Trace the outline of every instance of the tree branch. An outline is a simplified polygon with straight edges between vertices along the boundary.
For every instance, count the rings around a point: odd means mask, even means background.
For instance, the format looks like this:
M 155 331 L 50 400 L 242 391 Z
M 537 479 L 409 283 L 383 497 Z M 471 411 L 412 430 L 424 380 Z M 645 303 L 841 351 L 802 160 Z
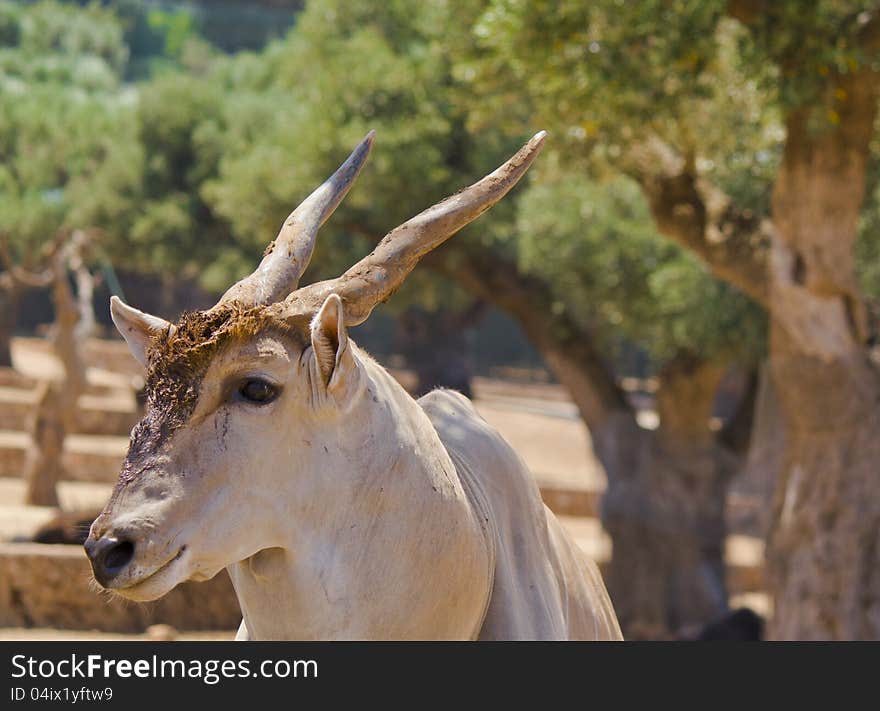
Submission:
M 517 320 L 531 342 L 539 350 L 548 366 L 560 382 L 568 388 L 587 426 L 593 431 L 612 416 L 626 415 L 634 418 L 634 413 L 610 368 L 594 346 L 594 337 L 566 311 L 555 308 L 557 300 L 548 284 L 539 278 L 519 272 L 514 263 L 493 250 L 474 243 L 448 246 L 429 259 L 430 266 L 447 275 L 477 297 L 490 302 Z
M 732 284 L 766 308 L 768 303 L 767 263 L 771 231 L 769 221 L 750 211 L 739 209 L 723 191 L 695 174 L 695 169 L 660 140 L 653 140 L 634 148 L 630 173 L 642 186 L 658 229 L 662 234 L 698 256 L 716 276 Z
M 0 265 L 5 269 L 4 276 L 13 288 L 43 288 L 52 283 L 54 276 L 51 264 L 59 250 L 67 239 L 67 231 L 59 231 L 55 238 L 45 244 L 40 253 L 40 264 L 35 268 L 27 268 L 23 265 L 16 264 L 9 248 L 9 234 L 0 232 Z
M 558 380 L 568 389 L 590 431 L 596 431 L 610 418 L 629 419 L 635 427 L 635 416 L 624 392 L 617 383 L 611 370 L 594 346 L 594 337 L 568 313 L 554 308 L 558 301 L 547 283 L 536 277 L 521 273 L 513 262 L 491 248 L 472 241 L 466 242 L 453 239 L 424 258 L 425 265 L 453 280 L 477 298 L 487 301 L 516 319 Z M 346 231 L 366 238 L 373 243 L 379 240 L 361 224 L 350 223 L 345 226 Z

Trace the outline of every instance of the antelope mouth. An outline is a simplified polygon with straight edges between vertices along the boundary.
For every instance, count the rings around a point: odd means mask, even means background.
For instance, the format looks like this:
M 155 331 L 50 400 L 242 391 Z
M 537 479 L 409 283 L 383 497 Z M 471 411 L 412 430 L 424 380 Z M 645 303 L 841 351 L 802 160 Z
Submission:
M 169 585 L 169 574 L 174 564 L 180 560 L 187 549 L 187 545 L 182 545 L 174 555 L 145 576 L 136 579 L 123 586 L 112 588 L 112 592 L 136 601 L 148 601 L 160 597 L 172 589 L 180 581 L 176 581 Z

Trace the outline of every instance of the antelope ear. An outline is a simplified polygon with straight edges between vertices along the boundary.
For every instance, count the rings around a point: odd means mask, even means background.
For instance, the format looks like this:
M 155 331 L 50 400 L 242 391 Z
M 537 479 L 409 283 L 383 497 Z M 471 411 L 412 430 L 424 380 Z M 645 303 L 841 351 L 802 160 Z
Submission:
M 139 363 L 146 367 L 147 363 L 146 353 L 152 339 L 161 332 L 174 328 L 173 325 L 161 318 L 147 314 L 127 305 L 115 296 L 111 296 L 110 303 L 111 317 L 117 329 L 126 341 L 132 354 Z
M 322 381 L 328 391 L 333 391 L 343 383 L 351 357 L 341 298 L 335 293 L 327 297 L 319 311 L 312 321 L 310 329 L 311 341 L 315 356 L 315 361 Z

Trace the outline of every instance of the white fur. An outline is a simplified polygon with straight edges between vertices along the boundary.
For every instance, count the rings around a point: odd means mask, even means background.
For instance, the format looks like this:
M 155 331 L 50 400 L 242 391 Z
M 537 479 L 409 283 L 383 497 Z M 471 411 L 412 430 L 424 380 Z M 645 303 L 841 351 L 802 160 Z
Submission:
M 238 639 L 619 639 L 620 632 L 601 577 L 547 509 L 522 461 L 461 395 L 440 390 L 415 402 L 388 373 L 347 339 L 340 298 L 331 295 L 311 324 L 311 346 L 302 349 L 285 339 L 267 335 L 229 346 L 216 355 L 203 379 L 195 412 L 163 448 L 138 462 L 144 471 L 118 492 L 91 532 L 129 536 L 135 543 L 135 560 L 114 587 L 119 594 L 138 600 L 155 599 L 185 580 L 209 578 L 226 567 L 244 613 Z M 228 398 L 236 382 L 258 375 L 281 386 L 281 395 L 269 405 L 255 406 Z M 128 332 L 133 340 L 150 331 L 147 323 Z

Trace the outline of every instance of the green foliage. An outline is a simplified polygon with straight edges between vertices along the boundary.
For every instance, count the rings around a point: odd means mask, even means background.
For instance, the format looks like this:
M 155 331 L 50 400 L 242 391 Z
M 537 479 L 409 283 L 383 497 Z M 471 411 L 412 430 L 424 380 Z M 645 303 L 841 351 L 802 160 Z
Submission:
M 725 4 L 722 0 L 646 0 L 639 3 L 612 1 L 586 3 L 573 0 L 558 2 L 521 2 L 517 0 L 497 0 L 484 14 L 473 30 L 487 46 L 504 54 L 516 79 L 528 81 L 529 87 L 547 96 L 571 96 L 574 103 L 602 102 L 601 110 L 610 115 L 631 115 L 645 117 L 664 111 L 678 112 L 682 100 L 709 92 L 703 81 L 717 50 L 712 38 Z
M 286 39 L 269 47 L 263 54 L 238 56 L 223 69 L 227 92 L 236 98 L 227 105 L 219 177 L 205 185 L 203 194 L 216 212 L 228 219 L 240 244 L 257 257 L 292 207 L 328 175 L 369 129 L 376 129 L 378 137 L 370 164 L 337 214 L 322 231 L 311 277 L 336 273 L 369 250 L 366 237 L 376 237 L 492 168 L 517 143 L 496 133 L 472 138 L 464 129 L 466 112 L 451 74 L 445 28 L 468 25 L 452 16 L 450 7 L 434 3 L 417 9 L 409 2 L 390 2 L 378 9 L 373 2 L 328 2 L 310 3 Z M 397 306 L 414 299 L 423 303 L 454 298 L 448 287 L 420 273 L 394 301 Z M 480 229 L 456 239 L 494 239 L 490 225 L 513 215 L 509 205 L 480 220 Z
M 194 276 L 213 260 L 229 241 L 229 231 L 199 196 L 203 183 L 216 174 L 219 158 L 215 125 L 222 113 L 223 98 L 218 86 L 210 80 L 179 74 L 163 74 L 141 88 L 131 109 L 129 137 L 115 145 L 93 181 L 101 189 L 82 196 L 75 215 L 83 222 L 101 225 L 108 233 L 108 251 L 119 266 L 146 271 L 173 269 Z
M 880 133 L 875 126 L 874 138 L 870 147 L 870 157 L 866 179 L 866 190 L 864 202 L 860 217 L 859 235 L 854 248 L 857 276 L 860 287 L 868 300 L 875 314 L 880 318 Z
M 537 126 L 481 124 L 482 95 L 473 96 L 467 66 L 451 61 L 456 56 L 480 54 L 476 40 L 466 31 L 483 13 L 483 2 L 431 4 L 415 10 L 410 2 L 389 3 L 380 10 L 372 3 L 311 2 L 288 37 L 260 54 L 235 57 L 219 72 L 227 93 L 236 97 L 225 106 L 218 175 L 204 184 L 201 194 L 215 212 L 228 220 L 240 247 L 255 259 L 292 206 L 330 173 L 368 128 L 376 128 L 378 137 L 371 162 L 353 192 L 321 234 L 312 276 L 336 274 L 367 248 L 357 235 L 378 235 L 492 168 Z M 718 282 L 694 259 L 658 236 L 637 187 L 619 178 L 604 186 L 557 162 L 552 169 L 538 170 L 541 182 L 516 201 L 516 193 L 455 239 L 459 245 L 475 239 L 519 260 L 525 269 L 548 280 L 559 297 L 559 305 L 583 319 L 611 349 L 624 335 L 662 360 L 684 349 L 722 360 L 752 360 L 762 348 L 763 320 L 757 309 L 732 289 Z M 452 299 L 448 289 L 419 271 L 395 305 Z M 749 148 L 767 150 L 764 165 L 774 162 L 767 122 L 749 133 L 762 135 Z M 746 193 L 752 182 L 733 169 L 728 182 Z M 727 121 L 748 125 L 755 114 L 744 113 Z M 684 36 L 668 39 L 668 50 L 685 46 Z M 719 129 L 717 137 L 734 146 L 743 130 L 725 138 Z M 249 263 L 229 259 L 228 266 L 249 269 Z M 714 20 L 710 13 L 695 20 L 695 26 Z M 550 165 L 553 157 L 544 155 L 539 165 Z M 748 91 L 742 102 L 757 105 Z M 559 15 L 540 20 L 553 24 Z
M 762 3 L 692 0 L 596 0 L 590 3 L 492 0 L 474 27 L 478 49 L 458 65 L 458 75 L 489 101 L 470 120 L 481 126 L 500 124 L 514 130 L 525 121 L 537 121 L 551 128 L 564 159 L 561 170 L 599 175 L 640 172 L 640 146 L 657 138 L 674 148 L 704 177 L 723 189 L 741 207 L 769 216 L 769 201 L 785 135 L 783 117 L 795 109 L 807 109 L 812 130 L 823 130 L 839 121 L 842 79 L 879 59 L 860 48 L 876 7 L 852 0 L 789 1 Z M 687 269 L 682 262 L 670 273 L 668 265 L 652 268 L 649 283 L 665 285 L 653 309 L 631 311 L 649 332 L 652 323 L 670 323 L 668 332 L 648 339 L 665 350 L 668 340 L 685 342 L 674 334 L 692 332 L 704 348 L 725 350 L 723 334 L 727 314 L 745 318 L 751 311 L 742 311 L 722 290 L 702 288 L 712 297 L 685 310 L 695 320 L 683 331 L 665 305 L 675 303 L 677 287 L 706 278 L 694 261 Z M 877 269 L 877 189 L 870 189 L 856 256 L 860 279 L 869 296 L 880 293 Z M 613 304 L 633 306 L 631 301 L 616 296 Z M 528 108 L 515 111 L 516 101 Z M 720 333 L 710 334 L 713 321 Z
M 34 4 L 23 6 L 7 1 L 0 3 L 0 79 L 6 86 L 13 78 L 23 82 L 54 83 L 67 86 L 78 86 L 88 89 L 111 89 L 117 84 L 128 58 L 128 49 L 124 42 L 122 29 L 113 14 L 94 4 L 79 8 L 49 0 L 42 0 Z
M 638 188 L 620 174 L 628 150 L 646 135 L 658 135 L 697 159 L 699 168 L 743 204 L 765 211 L 780 140 L 780 109 L 772 88 L 773 64 L 758 68 L 743 47 L 759 48 L 755 33 L 724 17 L 725 2 L 670 1 L 561 3 L 467 0 L 428 3 L 313 0 L 286 37 L 260 51 L 221 56 L 197 38 L 198 14 L 117 3 L 122 20 L 94 5 L 81 9 L 44 2 L 29 6 L 0 2 L 0 197 L 0 224 L 37 243 L 63 224 L 103 228 L 106 250 L 120 267 L 196 276 L 216 292 L 251 270 L 289 211 L 324 179 L 371 127 L 378 132 L 374 154 L 353 192 L 322 232 L 308 280 L 334 275 L 368 251 L 372 239 L 490 170 L 538 128 L 551 128 L 551 147 L 533 171 L 532 180 L 455 238 L 457 246 L 486 245 L 551 284 L 559 305 L 587 324 L 610 351 L 626 338 L 661 361 L 681 351 L 695 351 L 720 360 L 750 360 L 761 350 L 763 319 L 745 299 L 710 276 L 698 262 L 657 235 Z M 465 298 L 457 288 L 419 269 L 391 306 L 456 304 Z M 149 58 L 152 78 L 134 86 L 122 83 L 131 74 L 125 37 L 140 59 Z
M 857 273 L 860 287 L 868 299 L 874 304 L 874 308 L 880 313 L 880 186 L 874 184 L 866 197 L 866 204 L 862 212 L 859 237 L 855 246 Z
M 196 33 L 194 17 L 185 9 L 167 11 L 159 9 L 150 9 L 147 16 L 148 26 L 164 36 L 164 55 L 170 58 L 181 58 L 186 42 Z
M 95 3 L 84 7 L 45 1 L 29 5 L 0 3 L 0 35 L 7 39 L 0 51 L 0 228 L 10 235 L 13 252 L 24 260 L 64 227 L 100 227 L 104 236 L 103 248 L 120 266 L 151 271 L 170 268 L 193 269 L 201 260 L 208 261 L 223 233 L 198 195 L 202 180 L 216 171 L 217 155 L 194 134 L 207 117 L 218 116 L 222 96 L 210 82 L 184 75 L 161 77 L 139 89 L 123 83 L 128 54 L 122 21 Z M 188 24 L 177 22 L 165 33 L 182 39 Z
M 768 3 L 757 12 L 746 12 L 741 18 L 750 29 L 750 41 L 741 41 L 739 47 L 743 62 L 753 69 L 772 64 L 775 68 L 773 88 L 782 104 L 788 108 L 803 106 L 813 103 L 828 104 L 835 77 L 857 71 L 861 66 L 874 64 L 878 58 L 865 53 L 861 40 L 866 27 L 877 7 L 862 0 L 814 0 L 807 2 L 788 1 Z M 829 105 L 823 119 L 836 122 L 833 108 Z M 755 72 L 755 76 L 766 76 Z
M 757 307 L 731 287 L 713 277 L 696 258 L 658 235 L 638 185 L 623 177 L 598 184 L 581 174 L 558 172 L 549 155 L 541 179 L 520 198 L 517 228 L 522 266 L 528 271 L 540 275 L 553 285 L 559 300 L 558 308 L 567 310 L 591 328 L 610 351 L 623 338 L 648 350 L 657 363 L 683 352 L 697 353 L 712 360 L 750 363 L 763 352 L 765 320 Z
M 723 15 L 727 2 L 696 0 L 654 0 L 636 3 L 613 0 L 553 3 L 494 0 L 474 28 L 480 50 L 462 62 L 457 72 L 488 100 L 475 119 L 482 126 L 525 120 L 551 129 L 556 146 L 562 146 L 573 169 L 618 173 L 632 171 L 639 146 L 651 137 L 661 139 L 695 161 L 700 172 L 734 197 L 740 205 L 760 211 L 768 209 L 768 187 L 775 172 L 784 131 L 773 88 L 774 64 L 743 60 L 742 46 L 755 44 L 748 29 Z M 528 111 L 511 111 L 512 99 L 528 106 Z
M 75 196 L 97 174 L 116 143 L 125 139 L 128 109 L 120 81 L 127 55 L 120 27 L 113 16 L 96 5 L 80 9 L 46 1 L 26 6 L 0 2 L 0 35 L 3 39 L 0 49 L 0 230 L 9 235 L 12 252 L 24 262 L 61 228 L 75 226 L 68 220 Z

